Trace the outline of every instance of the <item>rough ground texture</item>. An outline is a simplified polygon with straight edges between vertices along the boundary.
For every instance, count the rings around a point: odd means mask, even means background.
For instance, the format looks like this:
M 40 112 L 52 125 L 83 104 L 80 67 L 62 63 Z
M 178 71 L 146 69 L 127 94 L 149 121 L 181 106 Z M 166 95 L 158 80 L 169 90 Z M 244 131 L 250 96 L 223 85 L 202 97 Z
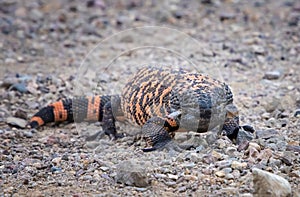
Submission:
M 300 74 L 300 1 L 286 0 L 273 1 L 263 0 L 244 1 L 222 0 L 176 1 L 136 1 L 132 0 L 115 2 L 98 0 L 49 1 L 45 0 L 33 1 L 1 0 L 0 5 L 0 179 L 0 196 L 85 196 L 89 195 L 108 196 L 248 196 L 255 195 L 252 168 L 262 169 L 285 178 L 291 185 L 293 196 L 300 194 Z M 139 135 L 139 130 L 127 125 L 119 124 L 119 131 L 129 134 L 122 139 L 112 142 L 104 138 L 86 142 L 86 137 L 102 129 L 98 124 L 88 124 L 50 125 L 38 130 L 24 129 L 27 120 L 41 107 L 60 98 L 71 97 L 75 94 L 108 93 L 119 93 L 127 78 L 141 64 L 170 64 L 175 67 L 187 62 L 176 56 L 153 49 L 126 51 L 135 41 L 136 36 L 129 34 L 102 45 L 105 49 L 99 49 L 99 53 L 89 54 L 85 72 L 77 79 L 76 71 L 85 57 L 104 38 L 125 29 L 145 25 L 162 25 L 180 30 L 200 41 L 198 47 L 178 45 L 178 53 L 191 51 L 190 58 L 196 63 L 196 69 L 212 75 L 225 81 L 232 87 L 236 104 L 240 111 L 242 124 L 250 124 L 255 126 L 257 138 L 239 148 L 225 138 L 218 138 L 214 132 L 199 135 L 194 133 L 181 134 L 174 137 L 180 142 L 194 145 L 196 149 L 179 153 L 164 151 L 145 153 L 140 151 L 144 144 Z M 115 58 L 108 70 L 101 66 L 102 60 L 111 56 Z M 169 33 L 161 36 L 167 40 L 168 45 L 181 43 L 179 39 L 173 39 Z M 154 42 L 153 34 L 139 38 L 144 42 Z

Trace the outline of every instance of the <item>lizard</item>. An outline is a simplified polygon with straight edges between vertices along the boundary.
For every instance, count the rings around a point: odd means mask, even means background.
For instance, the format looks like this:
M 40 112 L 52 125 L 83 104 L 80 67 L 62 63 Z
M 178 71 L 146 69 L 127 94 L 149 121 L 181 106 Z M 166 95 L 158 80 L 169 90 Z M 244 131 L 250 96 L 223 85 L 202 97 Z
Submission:
M 175 70 L 153 67 L 145 67 L 141 69 L 128 81 L 120 95 L 101 95 L 76 97 L 72 99 L 69 98 L 60 100 L 40 109 L 30 120 L 28 124 L 30 128 L 37 128 L 47 123 L 69 121 L 69 122 L 98 121 L 102 122 L 102 129 L 112 140 L 122 136 L 116 130 L 115 121 L 121 121 L 128 120 L 134 125 L 140 126 L 147 146 L 141 150 L 146 152 L 156 150 L 168 146 L 172 140 L 176 132 L 194 131 L 201 133 L 206 132 L 218 126 L 220 131 L 233 141 L 236 141 L 240 127 L 238 109 L 233 103 L 233 94 L 230 88 L 226 83 L 210 77 L 204 74 L 188 72 L 182 69 Z M 245 125 L 245 130 L 254 130 L 251 126 Z

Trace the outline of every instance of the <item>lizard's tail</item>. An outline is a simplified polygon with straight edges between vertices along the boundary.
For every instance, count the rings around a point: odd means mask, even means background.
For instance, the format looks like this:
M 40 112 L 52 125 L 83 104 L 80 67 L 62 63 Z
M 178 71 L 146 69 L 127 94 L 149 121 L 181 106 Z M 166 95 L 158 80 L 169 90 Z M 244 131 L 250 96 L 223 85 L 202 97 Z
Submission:
M 106 102 L 110 101 L 110 96 L 92 96 L 90 97 L 80 97 L 72 99 L 64 99 L 53 103 L 43 108 L 34 115 L 31 119 L 28 124 L 30 128 L 37 128 L 47 123 L 54 122 L 61 122 L 66 121 L 70 122 L 95 121 L 102 121 L 103 115 L 103 108 Z

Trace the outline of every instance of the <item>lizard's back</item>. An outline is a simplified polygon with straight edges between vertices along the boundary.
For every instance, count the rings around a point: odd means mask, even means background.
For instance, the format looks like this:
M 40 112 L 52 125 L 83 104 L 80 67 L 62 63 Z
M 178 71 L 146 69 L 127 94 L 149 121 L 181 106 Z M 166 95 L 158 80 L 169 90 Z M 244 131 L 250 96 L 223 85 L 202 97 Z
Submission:
M 153 68 L 146 67 L 137 72 L 127 84 L 126 84 L 121 96 L 121 106 L 125 116 L 129 120 L 139 125 L 143 125 L 149 119 L 154 116 L 165 117 L 166 115 L 179 110 L 182 112 L 181 119 L 181 128 L 184 130 L 192 130 L 200 132 L 204 132 L 218 125 L 220 121 L 224 121 L 226 113 L 226 106 L 232 104 L 232 94 L 228 86 L 224 83 L 201 74 L 195 73 L 191 73 L 181 70 L 173 70 L 151 67 Z

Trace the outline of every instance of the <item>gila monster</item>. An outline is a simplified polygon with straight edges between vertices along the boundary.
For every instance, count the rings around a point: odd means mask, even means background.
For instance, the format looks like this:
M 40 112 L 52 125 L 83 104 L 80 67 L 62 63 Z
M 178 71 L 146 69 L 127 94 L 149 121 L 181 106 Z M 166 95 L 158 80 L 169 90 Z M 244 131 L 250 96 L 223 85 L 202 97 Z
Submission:
M 109 95 L 86 97 L 78 97 L 71 99 L 64 99 L 53 103 L 43 108 L 32 117 L 29 123 L 30 128 L 36 128 L 50 122 L 56 122 L 67 121 L 71 122 L 94 121 L 98 121 L 102 122 L 102 127 L 104 131 L 110 138 L 115 139 L 120 136 L 116 133 L 115 121 L 120 121 L 129 120 L 134 124 L 142 127 L 142 132 L 147 144 L 143 151 L 151 151 L 166 146 L 171 140 L 177 131 L 186 131 L 205 132 L 219 126 L 221 132 L 224 132 L 231 140 L 235 140 L 239 131 L 239 120 L 238 111 L 233 102 L 233 95 L 228 85 L 220 81 L 198 73 L 190 73 L 181 69 L 169 71 L 169 69 L 150 67 L 145 67 L 138 71 L 128 82 L 120 95 Z

